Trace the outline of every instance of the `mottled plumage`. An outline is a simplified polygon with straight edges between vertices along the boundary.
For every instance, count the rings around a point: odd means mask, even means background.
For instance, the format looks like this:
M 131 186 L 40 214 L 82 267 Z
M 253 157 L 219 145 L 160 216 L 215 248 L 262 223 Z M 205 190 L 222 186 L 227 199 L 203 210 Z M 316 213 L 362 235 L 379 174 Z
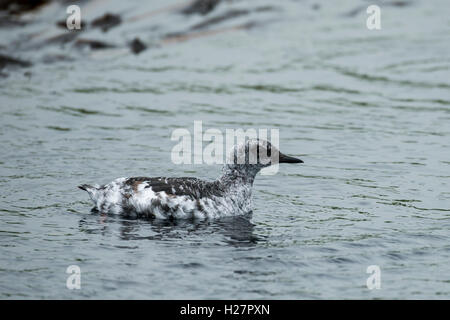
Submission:
M 251 211 L 251 194 L 253 182 L 256 174 L 263 168 L 273 164 L 271 156 L 275 152 L 279 157 L 279 162 L 299 163 L 301 160 L 283 155 L 266 141 L 255 139 L 233 149 L 223 169 L 223 174 L 216 181 L 206 181 L 190 177 L 173 178 L 155 177 L 143 177 L 119 178 L 106 185 L 100 186 L 81 185 L 79 188 L 88 192 L 95 205 L 95 209 L 101 212 L 137 217 L 169 219 L 178 219 L 197 218 L 201 219 L 240 215 L 245 214 Z M 250 160 L 252 156 L 256 159 L 255 164 Z

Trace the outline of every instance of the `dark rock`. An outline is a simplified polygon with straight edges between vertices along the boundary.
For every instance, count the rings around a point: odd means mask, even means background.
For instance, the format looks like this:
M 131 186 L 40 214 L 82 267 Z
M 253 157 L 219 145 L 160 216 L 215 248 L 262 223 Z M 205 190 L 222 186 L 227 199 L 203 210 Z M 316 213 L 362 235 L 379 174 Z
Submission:
M 143 51 L 147 49 L 147 47 L 139 38 L 135 38 L 129 45 L 131 50 L 134 54 L 138 54 Z
M 107 13 L 102 16 L 93 20 L 91 24 L 92 27 L 99 27 L 101 28 L 103 32 L 107 32 L 108 30 L 121 24 L 122 20 L 120 16 L 113 14 Z
M 4 55 L 1 55 L 0 53 L 0 70 L 8 66 L 17 67 L 30 67 L 32 64 L 30 62 L 18 59 Z
M 198 13 L 204 15 L 205 15 L 212 11 L 217 5 L 221 0 L 196 0 L 196 1 L 181 11 L 182 13 L 187 15 L 190 14 L 194 14 Z
M 83 39 L 79 39 L 75 42 L 75 46 L 79 48 L 89 47 L 92 50 L 96 50 L 107 49 L 116 47 L 115 45 L 100 41 L 96 40 Z
M 49 0 L 0 0 L 0 11 L 6 11 L 10 14 L 14 14 L 16 15 L 20 14 L 37 9 L 39 7 L 49 2 Z

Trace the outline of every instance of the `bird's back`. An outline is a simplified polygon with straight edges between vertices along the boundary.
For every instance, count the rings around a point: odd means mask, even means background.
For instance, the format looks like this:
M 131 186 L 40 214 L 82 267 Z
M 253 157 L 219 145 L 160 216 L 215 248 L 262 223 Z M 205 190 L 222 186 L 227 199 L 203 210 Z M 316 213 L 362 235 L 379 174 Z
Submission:
M 130 178 L 119 178 L 108 184 L 102 186 L 96 187 L 85 185 L 80 186 L 80 188 L 87 191 L 90 195 L 98 211 L 108 213 L 142 216 L 164 218 L 181 218 L 198 217 L 200 218 L 212 215 L 216 216 L 219 207 L 226 195 L 226 188 L 218 180 L 210 182 L 196 178 L 188 177 L 173 178 L 157 177 L 134 177 Z

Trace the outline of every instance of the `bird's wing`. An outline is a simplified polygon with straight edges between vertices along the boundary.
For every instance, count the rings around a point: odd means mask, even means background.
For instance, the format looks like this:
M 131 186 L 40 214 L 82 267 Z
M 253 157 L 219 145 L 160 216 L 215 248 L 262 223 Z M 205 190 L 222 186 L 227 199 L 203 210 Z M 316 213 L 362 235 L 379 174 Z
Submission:
M 222 190 L 216 182 L 209 182 L 190 177 L 173 178 L 155 177 L 150 178 L 148 177 L 132 177 L 134 178 L 129 178 L 125 181 L 125 185 L 129 187 L 134 192 L 136 193 L 150 187 L 153 192 L 164 192 L 169 195 L 176 196 L 188 196 L 192 198 L 197 199 L 213 195 L 222 195 Z

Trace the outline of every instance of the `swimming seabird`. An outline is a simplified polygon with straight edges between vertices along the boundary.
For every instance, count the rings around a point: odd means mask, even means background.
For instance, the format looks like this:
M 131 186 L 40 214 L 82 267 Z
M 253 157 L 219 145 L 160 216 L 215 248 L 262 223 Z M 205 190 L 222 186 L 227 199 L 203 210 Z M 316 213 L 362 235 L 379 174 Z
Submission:
M 102 213 L 120 214 L 126 216 L 169 219 L 178 219 L 197 218 L 201 219 L 240 215 L 248 213 L 252 210 L 251 195 L 253 182 L 257 173 L 263 168 L 276 163 L 304 163 L 299 159 L 285 155 L 268 142 L 260 139 L 249 139 L 245 143 L 235 146 L 231 151 L 224 166 L 222 175 L 214 181 L 207 181 L 191 177 L 172 178 L 156 177 L 143 177 L 119 178 L 104 186 L 79 185 L 80 189 L 87 191 L 95 206 L 94 209 Z

